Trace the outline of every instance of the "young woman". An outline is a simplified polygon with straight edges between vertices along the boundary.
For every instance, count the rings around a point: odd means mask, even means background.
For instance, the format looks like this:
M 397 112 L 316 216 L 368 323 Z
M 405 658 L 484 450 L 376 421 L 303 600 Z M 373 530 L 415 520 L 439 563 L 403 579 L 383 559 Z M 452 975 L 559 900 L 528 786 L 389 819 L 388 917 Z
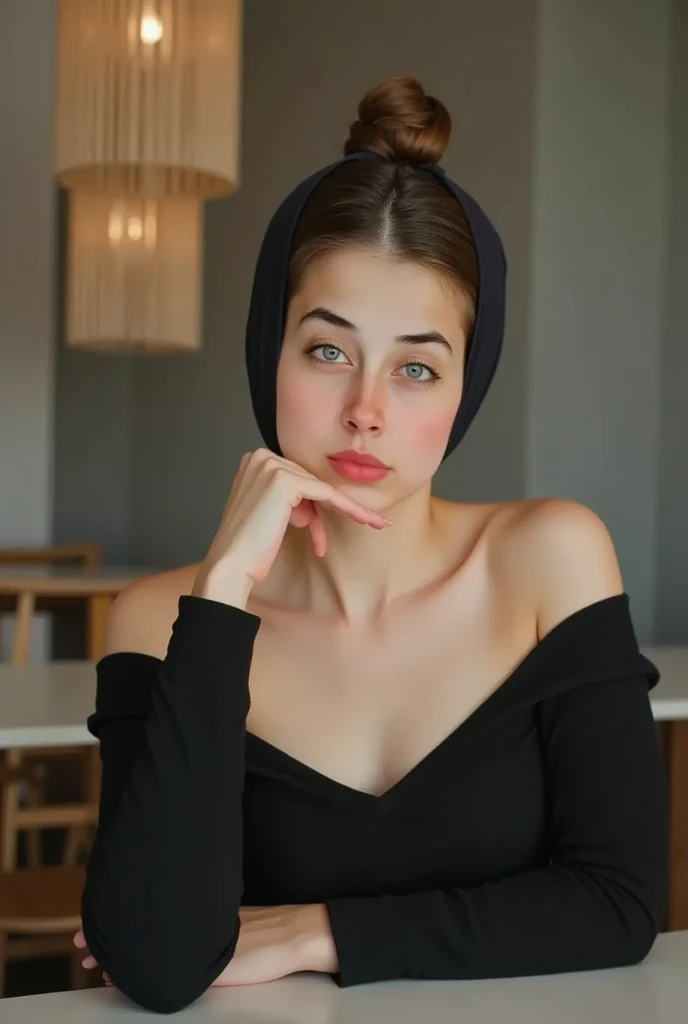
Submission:
M 432 496 L 432 476 L 474 419 L 496 369 L 502 342 L 505 267 L 500 240 L 481 208 L 437 166 L 451 131 L 448 111 L 413 79 L 395 77 L 365 95 L 341 160 L 308 178 L 284 201 L 268 228 L 257 267 L 247 332 L 247 360 L 254 408 L 266 447 L 243 457 L 215 537 L 202 563 L 143 579 L 114 604 L 90 729 L 100 740 L 103 769 L 100 818 L 83 895 L 83 931 L 76 939 L 128 997 L 153 1010 L 172 1013 L 214 985 L 256 983 L 304 970 L 326 972 L 342 986 L 396 978 L 457 979 L 550 973 L 634 964 L 648 954 L 661 924 L 665 899 L 667 851 L 664 783 L 648 695 L 659 674 L 640 653 L 610 534 L 593 510 L 558 498 L 469 505 Z

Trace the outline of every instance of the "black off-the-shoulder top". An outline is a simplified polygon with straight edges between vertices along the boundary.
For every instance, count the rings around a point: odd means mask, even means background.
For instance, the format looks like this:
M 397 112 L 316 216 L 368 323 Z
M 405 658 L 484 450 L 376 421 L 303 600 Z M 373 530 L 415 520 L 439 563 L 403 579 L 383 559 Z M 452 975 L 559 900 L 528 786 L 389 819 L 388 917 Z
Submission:
M 667 822 L 666 787 L 648 694 L 659 678 L 655 666 L 639 652 L 626 593 L 583 607 L 553 628 L 494 693 L 402 779 L 382 796 L 369 795 L 334 781 L 247 731 L 250 661 L 261 619 L 251 613 L 204 598 L 183 595 L 165 660 L 133 652 L 110 654 L 98 662 L 96 707 L 87 727 L 99 739 L 103 769 L 99 825 L 89 859 L 82 903 L 83 927 L 89 949 L 122 992 L 146 1008 L 169 1014 L 189 1004 L 207 989 L 230 962 L 239 937 L 239 905 L 326 904 L 340 963 L 335 979 L 342 986 L 400 978 L 463 979 L 568 972 L 636 963 L 649 952 L 663 919 L 667 884 Z

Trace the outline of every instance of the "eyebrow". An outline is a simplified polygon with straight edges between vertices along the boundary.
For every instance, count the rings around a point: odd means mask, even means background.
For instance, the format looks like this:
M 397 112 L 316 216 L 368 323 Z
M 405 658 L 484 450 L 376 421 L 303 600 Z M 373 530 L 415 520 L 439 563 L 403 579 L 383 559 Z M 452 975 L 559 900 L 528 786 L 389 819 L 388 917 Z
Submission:
M 333 326 L 357 332 L 357 327 L 352 323 L 338 314 L 323 307 L 316 307 L 305 314 L 299 319 L 298 326 L 309 320 L 315 319 L 324 321 Z M 412 334 L 405 334 L 395 337 L 394 341 L 411 345 L 433 343 L 439 344 L 447 348 L 449 352 L 453 352 L 451 345 L 445 337 L 438 331 L 431 331 Z

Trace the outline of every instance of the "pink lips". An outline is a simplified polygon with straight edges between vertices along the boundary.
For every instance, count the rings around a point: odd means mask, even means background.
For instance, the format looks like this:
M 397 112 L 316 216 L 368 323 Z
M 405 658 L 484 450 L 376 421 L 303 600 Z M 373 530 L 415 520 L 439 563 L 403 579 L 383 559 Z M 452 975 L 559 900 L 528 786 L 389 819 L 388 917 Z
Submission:
M 329 460 L 337 473 L 344 478 L 353 482 L 371 483 L 381 481 L 387 474 L 390 469 L 374 456 L 351 449 L 329 455 Z

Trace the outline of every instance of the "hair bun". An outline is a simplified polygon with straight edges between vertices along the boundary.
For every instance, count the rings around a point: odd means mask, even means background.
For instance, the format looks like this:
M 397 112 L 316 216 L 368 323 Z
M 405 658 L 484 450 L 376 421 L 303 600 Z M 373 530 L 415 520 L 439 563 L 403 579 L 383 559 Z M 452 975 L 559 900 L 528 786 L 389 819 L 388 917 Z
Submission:
M 350 133 L 344 147 L 344 155 L 360 152 L 370 152 L 391 160 L 407 162 L 416 165 L 438 163 L 447 147 L 451 133 L 451 118 L 445 106 L 438 100 L 426 94 L 420 83 L 413 77 L 400 75 L 391 77 L 368 91 L 359 103 L 358 118 L 350 127 Z

